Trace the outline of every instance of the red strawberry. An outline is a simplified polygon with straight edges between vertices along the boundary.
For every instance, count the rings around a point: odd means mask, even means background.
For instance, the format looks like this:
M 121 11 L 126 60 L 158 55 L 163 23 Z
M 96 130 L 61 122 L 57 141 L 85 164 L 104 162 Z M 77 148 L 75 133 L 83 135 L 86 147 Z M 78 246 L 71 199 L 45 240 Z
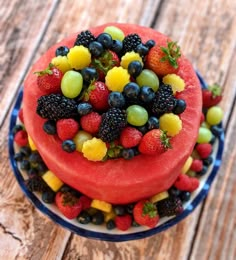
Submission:
M 89 102 L 93 107 L 95 110 L 102 111 L 107 110 L 109 106 L 108 101 L 108 97 L 110 92 L 104 82 L 98 81 L 93 82 L 95 83 L 91 83 L 91 84 L 88 88 L 87 92 L 86 92 L 84 100 Z
M 192 192 L 198 188 L 199 184 L 199 180 L 197 178 L 188 176 L 189 175 L 184 174 L 180 174 L 174 184 L 174 186 L 178 189 L 182 191 L 187 191 Z
M 205 116 L 203 112 L 201 115 L 200 122 L 200 126 L 205 120 Z
M 207 89 L 203 89 L 202 92 L 203 106 L 204 108 L 208 108 L 217 104 L 221 101 L 222 97 L 222 90 L 219 85 L 215 84 L 211 86 L 206 87 L 208 88 Z
M 26 131 L 25 130 L 21 130 L 19 131 L 15 134 L 14 139 L 15 143 L 20 146 L 26 146 L 28 143 L 28 135 Z
M 171 41 L 167 41 L 167 46 L 163 46 L 157 45 L 151 48 L 147 55 L 146 60 L 146 67 L 152 70 L 159 76 L 163 76 L 167 74 L 176 73 L 178 67 L 178 63 L 177 61 L 180 56 L 181 56 L 180 49 L 176 42 Z
M 80 213 L 82 210 L 82 205 L 79 199 L 71 194 L 72 193 L 67 192 L 65 193 L 59 192 L 56 194 L 55 201 L 55 202 L 58 208 L 63 215 L 69 219 L 73 219 L 77 217 Z
M 64 140 L 73 139 L 74 135 L 75 136 L 79 129 L 79 125 L 78 122 L 71 118 L 67 119 L 62 119 L 58 120 L 56 124 L 57 132 L 58 135 L 60 139 L 64 141 Z
M 92 66 L 95 67 L 99 75 L 99 80 L 104 81 L 105 77 L 105 76 L 109 70 L 113 68 L 115 66 L 119 66 L 120 64 L 120 60 L 118 56 L 115 52 L 108 50 L 109 51 L 105 51 L 102 56 L 99 57 L 94 59 L 92 62 Z
M 60 92 L 61 88 L 61 82 L 63 75 L 63 73 L 58 69 L 51 64 L 50 64 L 48 68 L 42 71 L 36 72 L 34 73 L 38 75 L 37 82 L 39 89 L 45 93 L 46 94 L 56 93 Z
M 120 230 L 125 231 L 129 229 L 132 223 L 132 219 L 131 215 L 127 214 L 126 215 L 118 216 L 116 216 L 114 220 L 117 228 Z
M 147 200 L 141 200 L 135 205 L 133 211 L 134 219 L 138 224 L 147 226 L 151 228 L 155 227 L 157 224 L 159 220 L 159 217 L 156 206 L 154 204 Z
M 171 148 L 171 146 L 168 138 L 165 132 L 159 129 L 153 129 L 146 133 L 142 138 L 138 148 L 140 152 L 141 153 L 151 155 L 163 153 L 166 149 Z
M 19 111 L 18 116 L 21 122 L 24 123 L 23 113 L 23 109 L 21 108 Z
M 121 145 L 125 148 L 129 148 L 137 146 L 140 142 L 142 138 L 143 135 L 142 134 L 140 131 L 133 127 L 129 127 L 129 126 L 122 130 L 120 137 L 120 141 Z
M 194 159 L 190 167 L 191 170 L 195 172 L 198 172 L 202 170 L 203 166 L 203 161 L 198 159 Z
M 103 117 L 96 112 L 92 112 L 88 114 L 81 117 L 80 121 L 80 125 L 84 131 L 85 131 L 89 133 L 94 134 L 98 133 L 102 118 Z
M 197 144 L 196 148 L 195 148 L 199 155 L 202 159 L 206 159 L 212 152 L 212 145 L 208 143 L 205 143 L 201 144 Z
M 82 195 L 79 199 L 82 205 L 82 209 L 84 210 L 90 208 L 92 200 L 88 197 L 84 195 Z

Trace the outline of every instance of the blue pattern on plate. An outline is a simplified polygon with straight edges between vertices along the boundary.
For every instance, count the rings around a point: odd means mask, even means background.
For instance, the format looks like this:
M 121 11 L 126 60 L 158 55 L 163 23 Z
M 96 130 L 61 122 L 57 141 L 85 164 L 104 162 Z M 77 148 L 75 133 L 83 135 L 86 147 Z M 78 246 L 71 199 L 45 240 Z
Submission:
M 21 89 L 18 95 L 16 103 L 11 115 L 10 125 L 8 147 L 9 145 L 9 154 L 11 165 L 13 169 L 15 176 L 21 188 L 25 194 L 39 210 L 50 218 L 55 222 L 59 224 L 63 227 L 79 235 L 84 237 L 108 241 L 116 242 L 132 240 L 140 239 L 154 235 L 167 229 L 174 225 L 175 225 L 186 217 L 195 209 L 206 196 L 221 164 L 221 160 L 223 152 L 224 142 L 224 133 L 222 133 L 219 139 L 219 143 L 217 152 L 213 167 L 211 172 L 207 178 L 203 186 L 198 194 L 194 198 L 186 207 L 184 211 L 179 215 L 152 229 L 149 229 L 139 232 L 127 234 L 128 233 L 120 234 L 114 234 L 87 230 L 77 226 L 62 218 L 44 205 L 44 203 L 40 200 L 31 192 L 27 188 L 23 177 L 17 166 L 17 164 L 14 158 L 14 146 L 12 130 L 16 123 L 18 112 L 20 108 L 22 100 L 23 94 L 23 90 Z M 196 72 L 197 75 L 201 84 L 202 88 L 206 88 L 207 84 L 199 73 L 200 72 Z

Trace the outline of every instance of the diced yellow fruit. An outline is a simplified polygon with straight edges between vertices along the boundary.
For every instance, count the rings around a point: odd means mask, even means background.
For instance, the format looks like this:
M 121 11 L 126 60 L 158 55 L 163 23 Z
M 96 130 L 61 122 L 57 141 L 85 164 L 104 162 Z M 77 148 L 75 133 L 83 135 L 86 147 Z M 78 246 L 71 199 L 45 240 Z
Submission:
M 124 69 L 128 69 L 128 65 L 133 61 L 138 61 L 143 65 L 142 59 L 140 55 L 137 53 L 133 51 L 129 52 L 127 52 L 123 57 L 122 55 L 121 61 L 120 65 L 121 63 L 121 65 Z
M 28 140 L 29 146 L 32 151 L 36 151 L 37 149 L 31 137 L 28 135 Z
M 98 209 L 104 212 L 108 212 L 107 213 L 111 212 L 112 208 L 112 204 L 108 203 L 107 202 L 95 199 L 93 201 L 92 199 L 91 207 L 96 208 L 94 209 Z
M 109 212 L 104 212 L 104 218 L 105 222 L 109 222 L 108 221 L 115 218 L 116 216 L 115 212 L 112 210 Z
M 160 129 L 164 131 L 167 131 L 167 135 L 172 137 L 176 135 L 181 131 L 182 127 L 182 122 L 179 116 L 172 113 L 166 113 L 159 118 L 160 125 Z
M 152 203 L 155 203 L 159 201 L 169 197 L 169 195 L 167 191 L 163 191 L 165 192 L 161 192 L 151 197 L 150 200 Z
M 175 74 L 167 74 L 167 75 L 163 77 L 163 83 L 166 84 L 170 85 L 172 88 L 174 95 L 177 92 L 179 92 L 183 91 L 185 87 L 185 83 L 183 79 L 179 76 Z
M 88 66 L 91 62 L 91 54 L 87 48 L 81 45 L 77 46 L 72 47 L 67 55 L 68 60 L 71 67 L 78 70 L 82 69 Z
M 64 73 L 72 69 L 71 68 L 71 67 L 68 60 L 67 56 L 56 56 L 58 57 L 54 57 L 51 62 L 51 63 L 61 71 Z
M 50 170 L 46 172 L 42 177 L 43 179 L 51 189 L 55 192 L 56 192 L 62 187 L 64 183 L 51 171 Z
M 187 172 L 190 168 L 193 161 L 193 158 L 190 156 L 189 156 L 181 170 L 181 173 L 186 174 L 184 173 L 188 173 Z
M 105 78 L 105 83 L 107 86 L 109 90 L 114 91 L 122 92 L 126 84 L 128 84 L 130 81 L 130 76 L 127 70 L 122 67 L 113 67 L 113 68 L 109 70 Z
M 101 161 L 105 156 L 107 152 L 107 148 L 106 143 L 101 140 L 101 139 L 94 137 L 93 138 L 84 142 L 82 148 L 82 152 L 84 157 L 91 161 Z

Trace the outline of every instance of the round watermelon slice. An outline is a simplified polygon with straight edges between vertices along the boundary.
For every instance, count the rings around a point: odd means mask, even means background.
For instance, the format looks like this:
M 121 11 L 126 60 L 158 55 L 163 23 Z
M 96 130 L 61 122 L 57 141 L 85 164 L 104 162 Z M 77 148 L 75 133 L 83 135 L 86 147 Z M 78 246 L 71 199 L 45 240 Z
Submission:
M 79 152 L 68 153 L 62 150 L 61 146 L 61 142 L 57 137 L 47 135 L 43 130 L 43 123 L 46 121 L 36 114 L 37 101 L 39 97 L 43 95 L 37 86 L 37 77 L 33 72 L 45 69 L 55 55 L 55 50 L 60 46 L 64 45 L 69 47 L 73 46 L 77 34 L 73 34 L 52 47 L 35 63 L 28 75 L 24 83 L 23 109 L 25 126 L 29 134 L 48 167 L 53 172 L 65 183 L 69 185 L 92 198 L 102 200 L 116 204 L 123 204 L 133 202 L 153 195 L 166 190 L 173 184 L 179 174 L 184 163 L 191 153 L 195 144 L 198 132 L 202 105 L 200 84 L 191 63 L 182 55 L 179 61 L 179 68 L 177 74 L 183 78 L 186 84 L 185 90 L 179 94 L 178 98 L 184 99 L 187 104 L 187 108 L 181 115 L 182 123 L 183 127 L 180 133 L 172 139 L 171 143 L 173 148 L 158 156 L 137 155 L 131 160 L 118 159 L 108 160 L 104 162 L 93 162 L 88 160 Z M 161 45 L 167 42 L 168 37 L 152 29 L 136 25 L 111 23 L 89 29 L 95 36 L 103 32 L 105 27 L 112 25 L 120 28 L 125 34 L 138 33 L 141 37 L 143 42 L 152 39 Z

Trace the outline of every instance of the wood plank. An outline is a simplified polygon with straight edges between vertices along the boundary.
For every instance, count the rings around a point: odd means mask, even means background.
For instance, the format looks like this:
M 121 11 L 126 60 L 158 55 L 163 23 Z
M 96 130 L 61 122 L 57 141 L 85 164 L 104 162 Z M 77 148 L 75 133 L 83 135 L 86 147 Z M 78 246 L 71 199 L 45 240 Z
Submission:
M 31 58 L 33 57 L 50 18 L 57 4 L 58 0 L 48 1 L 43 4 L 38 1 L 23 1 L 21 0 L 7 1 L 0 0 L 1 12 L 1 29 L 0 33 L 1 43 L 0 84 L 0 126 L 1 126 L 8 112 L 9 107 L 16 94 L 19 87 L 24 77 L 30 63 Z

